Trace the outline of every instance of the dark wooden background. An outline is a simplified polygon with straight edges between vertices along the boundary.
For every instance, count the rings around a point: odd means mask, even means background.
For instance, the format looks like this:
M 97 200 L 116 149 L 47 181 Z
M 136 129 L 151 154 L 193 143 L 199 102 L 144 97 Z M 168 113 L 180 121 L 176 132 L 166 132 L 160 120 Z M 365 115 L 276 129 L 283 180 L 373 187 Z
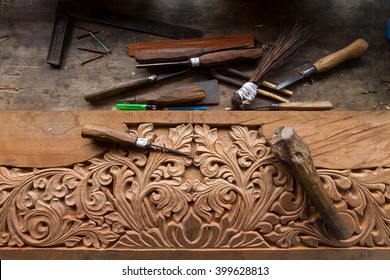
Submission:
M 179 0 L 175 1 L 159 0 L 116 1 L 89 1 L 90 5 L 112 8 L 119 11 L 169 23 L 176 24 L 204 30 L 204 37 L 252 33 L 259 42 L 273 42 L 279 32 L 298 21 L 311 27 L 311 36 L 302 48 L 300 54 L 290 63 L 272 74 L 268 79 L 276 83 L 280 82 L 309 65 L 319 58 L 343 47 L 358 38 L 365 38 L 371 44 L 368 52 L 361 58 L 347 62 L 328 72 L 315 76 L 313 84 L 300 82 L 288 88 L 295 92 L 290 101 L 330 100 L 337 110 L 386 110 L 390 104 L 390 57 L 390 44 L 386 38 L 386 23 L 389 17 L 390 1 L 384 0 L 359 0 L 353 1 L 331 0 L 323 1 L 295 0 L 291 1 L 283 0 L 207 0 Z M 0 37 L 8 35 L 10 39 L 0 44 L 0 110 L 25 109 L 40 109 L 59 110 L 82 109 L 111 109 L 118 98 L 126 97 L 126 94 L 92 105 L 84 100 L 84 94 L 103 88 L 108 88 L 121 82 L 149 75 L 150 71 L 143 69 L 135 69 L 135 60 L 127 55 L 127 47 L 128 43 L 162 40 L 166 38 L 85 22 L 78 23 L 93 30 L 101 30 L 100 38 L 113 50 L 112 54 L 103 58 L 83 66 L 79 63 L 94 55 L 77 50 L 81 47 L 100 49 L 96 42 L 89 38 L 81 40 L 75 38 L 84 31 L 74 29 L 67 43 L 63 64 L 60 69 L 55 69 L 45 63 L 49 45 L 57 0 L 16 0 L 12 4 L 4 6 L 3 18 L 0 24 Z M 159 89 L 172 88 L 196 81 L 204 81 L 211 77 L 190 74 L 133 92 L 139 94 Z M 230 99 L 235 88 L 220 83 L 221 100 L 220 105 L 212 108 L 221 110 L 230 104 Z M 237 67 L 251 74 L 256 65 L 240 66 Z M 258 98 L 256 104 L 269 104 L 270 100 Z

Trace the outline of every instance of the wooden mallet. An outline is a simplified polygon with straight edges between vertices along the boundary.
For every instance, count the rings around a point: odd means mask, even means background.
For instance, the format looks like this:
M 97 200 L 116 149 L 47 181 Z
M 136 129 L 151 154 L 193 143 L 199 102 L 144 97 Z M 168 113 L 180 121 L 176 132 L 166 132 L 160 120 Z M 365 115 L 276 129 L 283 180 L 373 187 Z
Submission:
M 303 139 L 298 136 L 292 128 L 284 126 L 276 130 L 271 140 L 272 148 L 286 168 L 294 178 L 302 187 L 312 203 L 318 211 L 331 235 L 338 240 L 342 240 L 348 238 L 350 234 L 347 226 L 336 208 L 334 203 L 325 189 L 318 174 L 307 145 Z

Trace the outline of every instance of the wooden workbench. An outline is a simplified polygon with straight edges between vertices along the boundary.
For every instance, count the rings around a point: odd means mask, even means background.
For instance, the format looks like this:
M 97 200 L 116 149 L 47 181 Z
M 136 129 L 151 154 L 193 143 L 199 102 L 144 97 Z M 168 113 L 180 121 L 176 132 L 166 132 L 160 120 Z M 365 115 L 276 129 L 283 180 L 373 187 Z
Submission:
M 370 44 L 369 51 L 360 59 L 350 61 L 328 72 L 313 77 L 314 83 L 298 83 L 290 87 L 295 93 L 289 100 L 296 101 L 330 100 L 337 109 L 370 110 L 375 109 L 385 109 L 385 105 L 389 103 L 389 73 L 390 69 L 389 56 L 390 46 L 385 37 L 385 27 L 390 7 L 389 1 L 382 0 L 368 3 L 361 1 L 348 2 L 335 0 L 322 2 L 314 1 L 227 1 L 223 0 L 199 1 L 138 1 L 91 1 L 90 5 L 110 8 L 152 19 L 203 30 L 205 37 L 212 36 L 243 34 L 254 34 L 257 40 L 264 43 L 272 43 L 280 31 L 298 21 L 311 28 L 311 36 L 295 59 L 279 71 L 275 71 L 268 79 L 276 83 L 284 80 L 324 55 L 341 48 L 358 38 L 365 38 Z M 9 34 L 9 40 L 0 44 L 0 109 L 111 109 L 118 98 L 124 98 L 126 94 L 91 105 L 83 99 L 84 95 L 99 89 L 112 87 L 121 82 L 146 76 L 150 74 L 149 70 L 135 68 L 135 61 L 127 55 L 127 45 L 131 43 L 169 39 L 152 35 L 84 22 L 78 22 L 83 26 L 104 32 L 99 35 L 112 50 L 112 54 L 103 58 L 83 66 L 79 63 L 95 55 L 78 50 L 79 47 L 99 49 L 99 45 L 90 38 L 79 40 L 75 37 L 86 31 L 74 29 L 67 43 L 62 68 L 54 69 L 45 62 L 48 49 L 57 1 L 49 0 L 21 0 L 4 7 L 3 20 L 0 24 L 0 36 Z M 190 74 L 133 92 L 135 94 L 176 87 L 198 81 L 210 79 L 207 75 Z M 222 109 L 230 104 L 230 99 L 236 87 L 220 84 L 221 101 L 219 106 L 210 107 L 210 109 Z M 250 74 L 254 71 L 255 65 L 237 65 L 238 68 Z M 267 104 L 270 100 L 258 98 L 256 103 Z
M 0 206 L 1 259 L 168 259 L 172 258 L 203 259 L 389 259 L 390 233 L 390 168 L 389 155 L 390 111 L 362 112 L 287 112 L 282 115 L 277 112 L 153 112 L 147 115 L 142 112 L 112 112 L 92 110 L 74 111 L 5 111 L 0 114 L 0 155 L 1 202 Z M 293 127 L 307 142 L 323 185 L 346 225 L 346 238 L 339 240 L 332 237 L 324 223 L 300 186 L 275 156 L 268 141 L 277 128 L 286 125 Z M 152 139 L 156 144 L 194 154 L 191 158 L 108 143 L 104 143 L 82 138 L 81 131 L 85 124 L 98 125 L 126 131 L 140 137 Z

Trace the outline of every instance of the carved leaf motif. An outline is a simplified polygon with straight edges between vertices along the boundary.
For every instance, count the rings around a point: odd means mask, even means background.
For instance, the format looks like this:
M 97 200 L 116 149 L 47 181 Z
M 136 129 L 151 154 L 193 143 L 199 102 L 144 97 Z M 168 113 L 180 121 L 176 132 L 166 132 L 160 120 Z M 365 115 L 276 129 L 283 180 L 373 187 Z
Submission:
M 253 131 L 248 131 L 248 127 L 238 126 L 232 126 L 230 134 L 231 138 L 234 140 L 234 144 L 239 148 L 238 155 L 239 158 L 238 161 L 241 167 L 248 168 L 256 161 L 260 158 L 263 158 L 267 154 L 271 153 L 270 147 L 266 147 L 267 140 L 263 137 L 258 137 L 259 132 Z
M 348 227 L 350 235 L 347 239 L 339 241 L 332 238 L 317 211 L 307 199 L 302 189 L 279 163 L 260 131 L 251 130 L 244 126 L 232 126 L 227 136 L 220 136 L 218 130 L 204 125 L 180 125 L 170 129 L 167 136 L 157 136 L 152 124 L 142 124 L 129 132 L 141 137 L 151 139 L 159 145 L 191 153 L 193 139 L 196 147 L 194 160 L 158 151 L 130 148 L 119 145 L 113 147 L 102 155 L 69 168 L 53 168 L 29 170 L 0 167 L 0 246 L 41 247 L 148 248 L 288 248 L 302 246 L 315 247 L 324 246 L 341 247 L 362 246 L 369 247 L 390 245 L 390 168 L 378 168 L 370 170 L 318 170 L 323 184 Z

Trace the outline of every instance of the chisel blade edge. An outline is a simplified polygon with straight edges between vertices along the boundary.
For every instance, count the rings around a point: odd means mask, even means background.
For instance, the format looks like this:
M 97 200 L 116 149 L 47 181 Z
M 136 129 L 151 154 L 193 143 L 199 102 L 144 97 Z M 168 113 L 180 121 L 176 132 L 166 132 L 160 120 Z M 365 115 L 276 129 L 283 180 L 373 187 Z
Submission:
M 285 81 L 277 85 L 276 86 L 275 90 L 280 90 L 304 78 L 305 78 L 305 76 L 301 74 L 298 74 L 294 76 L 288 80 Z

